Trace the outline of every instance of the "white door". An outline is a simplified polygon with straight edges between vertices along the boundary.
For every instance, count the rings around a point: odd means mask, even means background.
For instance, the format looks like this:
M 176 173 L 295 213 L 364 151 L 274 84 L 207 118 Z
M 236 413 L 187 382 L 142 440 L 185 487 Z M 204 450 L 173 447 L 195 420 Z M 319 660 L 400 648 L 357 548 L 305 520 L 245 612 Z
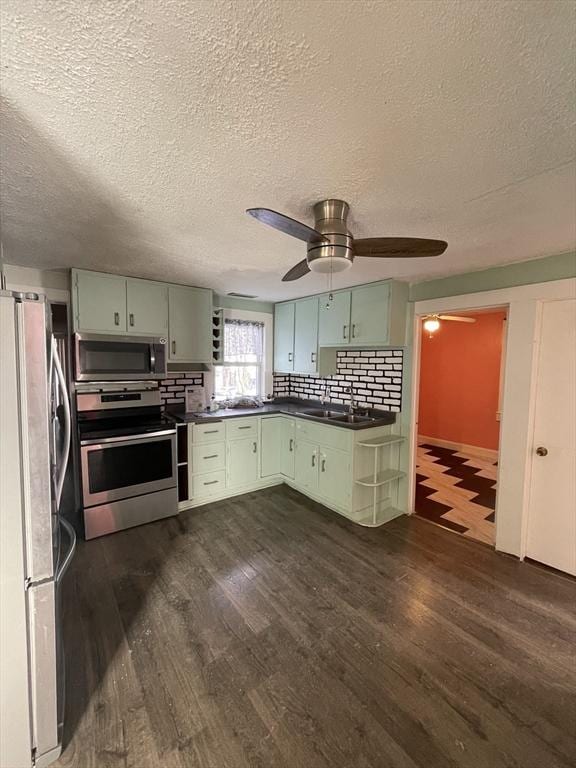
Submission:
M 528 524 L 527 556 L 550 566 L 576 575 L 576 299 L 543 302 L 536 385 L 535 420 L 532 469 Z

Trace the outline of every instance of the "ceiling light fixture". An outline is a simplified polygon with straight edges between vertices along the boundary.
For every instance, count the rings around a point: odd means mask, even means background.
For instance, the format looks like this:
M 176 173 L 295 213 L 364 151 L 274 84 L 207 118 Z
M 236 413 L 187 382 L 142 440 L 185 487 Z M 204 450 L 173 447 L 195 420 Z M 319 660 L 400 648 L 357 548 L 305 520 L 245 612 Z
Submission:
M 440 322 L 437 316 L 430 316 L 424 320 L 423 326 L 425 331 L 429 333 L 430 337 L 439 330 L 440 326 Z

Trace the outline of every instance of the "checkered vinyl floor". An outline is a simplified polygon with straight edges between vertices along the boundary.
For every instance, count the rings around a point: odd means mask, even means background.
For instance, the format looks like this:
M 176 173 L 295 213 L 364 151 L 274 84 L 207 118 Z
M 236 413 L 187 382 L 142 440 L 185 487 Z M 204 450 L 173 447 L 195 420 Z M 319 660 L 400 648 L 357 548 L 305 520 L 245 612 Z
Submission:
M 497 462 L 445 448 L 422 443 L 417 450 L 416 499 L 415 509 L 418 515 L 471 538 L 493 545 L 495 540 L 495 506 L 497 467 Z

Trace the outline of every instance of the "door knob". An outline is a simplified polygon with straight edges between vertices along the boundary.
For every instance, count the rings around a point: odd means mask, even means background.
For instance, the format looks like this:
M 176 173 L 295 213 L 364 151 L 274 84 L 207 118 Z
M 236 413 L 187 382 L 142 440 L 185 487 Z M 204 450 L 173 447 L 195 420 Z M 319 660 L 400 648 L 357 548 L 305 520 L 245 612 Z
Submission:
M 548 455 L 548 449 L 542 446 L 539 446 L 536 450 L 536 454 L 539 456 L 544 457 Z

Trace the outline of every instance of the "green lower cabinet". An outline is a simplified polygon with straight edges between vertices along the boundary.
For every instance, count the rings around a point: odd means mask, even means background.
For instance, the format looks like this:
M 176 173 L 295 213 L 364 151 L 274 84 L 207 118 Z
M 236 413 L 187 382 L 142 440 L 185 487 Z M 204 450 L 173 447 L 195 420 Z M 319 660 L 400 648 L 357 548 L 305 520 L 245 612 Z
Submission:
M 282 419 L 280 458 L 280 470 L 282 475 L 290 479 L 294 479 L 295 473 L 295 450 L 296 446 L 295 435 L 295 420 L 284 417 Z
M 257 482 L 259 474 L 258 447 L 258 442 L 255 436 L 249 438 L 232 440 L 228 442 L 227 449 L 228 454 L 227 459 L 227 487 L 232 488 L 238 486 L 243 486 L 252 484 Z
M 349 453 L 322 446 L 320 446 L 319 459 L 319 471 L 318 490 L 320 495 L 328 501 L 345 510 L 350 509 L 351 501 L 352 478 L 351 471 L 351 458 Z
M 295 448 L 295 460 L 294 481 L 296 485 L 302 488 L 316 493 L 318 489 L 318 465 L 319 445 L 300 440 L 297 440 Z
M 260 477 L 264 478 L 280 474 L 282 466 L 281 455 L 283 446 L 282 443 L 284 424 L 284 417 L 280 416 L 276 416 L 261 419 L 261 441 L 260 464 Z

